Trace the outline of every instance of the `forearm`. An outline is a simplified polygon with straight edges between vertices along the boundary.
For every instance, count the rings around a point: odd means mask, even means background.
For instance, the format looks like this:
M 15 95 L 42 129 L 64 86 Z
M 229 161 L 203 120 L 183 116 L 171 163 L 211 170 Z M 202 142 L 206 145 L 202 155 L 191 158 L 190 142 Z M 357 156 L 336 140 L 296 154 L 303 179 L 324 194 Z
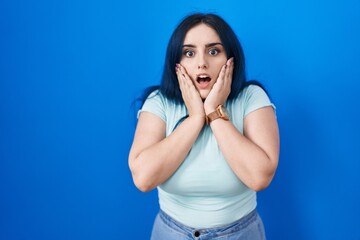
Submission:
M 238 130 L 230 121 L 216 120 L 211 123 L 211 128 L 225 159 L 238 177 L 250 188 L 256 191 L 262 190 L 264 188 L 270 183 L 274 174 L 277 164 L 267 155 L 265 151 L 238 131 Z
M 143 191 L 149 191 L 165 181 L 176 171 L 187 155 L 198 136 L 204 124 L 204 118 L 198 117 L 188 117 L 167 137 L 142 151 L 132 160 L 131 170 L 132 172 L 134 181 L 138 188 Z

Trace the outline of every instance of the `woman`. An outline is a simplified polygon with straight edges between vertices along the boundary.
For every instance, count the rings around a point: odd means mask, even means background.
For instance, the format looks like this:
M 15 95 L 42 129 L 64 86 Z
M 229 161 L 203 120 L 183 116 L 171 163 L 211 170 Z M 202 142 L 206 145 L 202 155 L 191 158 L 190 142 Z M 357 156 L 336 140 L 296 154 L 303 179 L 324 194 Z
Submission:
M 279 150 L 279 133 L 273 105 L 262 88 L 253 82 L 245 82 L 245 66 L 243 52 L 235 33 L 223 19 L 213 14 L 194 14 L 185 18 L 174 31 L 168 44 L 162 81 L 159 87 L 151 89 L 139 113 L 138 122 L 129 158 L 129 164 L 135 185 L 142 191 L 149 191 L 157 187 L 159 196 L 160 210 L 153 227 L 151 239 L 265 239 L 263 224 L 256 210 L 256 193 L 269 185 L 277 169 Z

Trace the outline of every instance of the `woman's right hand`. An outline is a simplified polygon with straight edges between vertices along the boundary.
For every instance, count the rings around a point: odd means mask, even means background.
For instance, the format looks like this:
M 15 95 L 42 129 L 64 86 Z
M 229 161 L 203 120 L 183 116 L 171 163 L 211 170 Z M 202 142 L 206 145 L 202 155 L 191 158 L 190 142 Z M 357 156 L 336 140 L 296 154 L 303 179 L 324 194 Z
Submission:
M 191 79 L 187 73 L 185 68 L 182 65 L 178 64 L 176 66 L 176 71 L 180 89 L 182 94 L 183 99 L 188 111 L 189 117 L 196 116 L 203 118 L 205 121 L 205 114 L 203 102 L 200 95 L 198 91 L 195 87 L 192 80 Z

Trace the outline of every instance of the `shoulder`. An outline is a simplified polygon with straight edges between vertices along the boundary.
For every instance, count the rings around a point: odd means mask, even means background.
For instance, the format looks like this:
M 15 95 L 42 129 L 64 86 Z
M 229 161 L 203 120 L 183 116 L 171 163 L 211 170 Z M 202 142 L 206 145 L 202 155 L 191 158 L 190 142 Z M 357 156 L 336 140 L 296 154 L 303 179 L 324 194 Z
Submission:
M 172 100 L 167 98 L 162 92 L 158 90 L 154 90 L 156 91 L 151 92 L 146 99 L 142 107 L 138 113 L 138 117 L 141 112 L 149 112 L 154 114 L 161 118 L 163 121 L 168 122 L 172 117 L 184 114 L 185 116 L 186 114 L 187 113 L 183 113 L 184 108 L 182 104 L 177 104 L 173 101 Z
M 245 95 L 243 96 L 245 97 L 249 97 L 255 95 L 255 96 L 260 95 L 266 95 L 267 97 L 267 93 L 266 92 L 261 86 L 253 84 L 251 84 L 247 86 L 242 90 L 241 94 Z
M 144 103 L 142 107 L 142 109 L 147 108 L 150 106 L 154 106 L 165 107 L 169 102 L 166 98 L 161 92 L 160 90 L 153 90 L 155 91 L 150 92 L 146 98 L 145 97 Z
M 171 101 L 173 100 L 167 98 L 161 91 L 157 89 L 157 90 L 152 91 L 145 100 L 145 103 L 149 101 L 154 101 L 162 104 L 163 105 L 167 105 L 167 106 L 171 105 L 175 105 L 174 101 Z
M 258 109 L 263 107 L 270 106 L 274 108 L 275 110 L 275 106 L 272 102 L 267 93 L 261 86 L 253 84 L 249 84 L 251 85 L 246 86 L 240 93 L 236 100 L 238 102 L 240 102 L 243 108 L 244 112 L 244 116 L 245 116 L 251 112 Z
M 253 84 L 252 84 L 244 87 L 240 92 L 237 97 L 232 100 L 229 101 L 232 102 L 235 104 L 241 103 L 243 104 L 248 101 L 255 98 L 267 96 L 265 97 L 269 98 L 267 92 L 261 87 L 257 85 Z

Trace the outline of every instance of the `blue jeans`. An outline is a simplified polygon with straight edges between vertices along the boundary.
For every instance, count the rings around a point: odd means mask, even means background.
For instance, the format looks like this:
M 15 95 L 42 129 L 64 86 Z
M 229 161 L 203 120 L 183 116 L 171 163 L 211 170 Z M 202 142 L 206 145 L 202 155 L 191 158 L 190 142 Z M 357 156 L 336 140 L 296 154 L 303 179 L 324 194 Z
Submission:
M 171 217 L 161 210 L 156 217 L 152 231 L 151 240 L 203 240 L 207 239 L 218 240 L 266 240 L 263 222 L 255 209 L 246 216 L 235 222 L 221 227 L 200 229 L 191 228 L 184 225 L 171 218 Z

